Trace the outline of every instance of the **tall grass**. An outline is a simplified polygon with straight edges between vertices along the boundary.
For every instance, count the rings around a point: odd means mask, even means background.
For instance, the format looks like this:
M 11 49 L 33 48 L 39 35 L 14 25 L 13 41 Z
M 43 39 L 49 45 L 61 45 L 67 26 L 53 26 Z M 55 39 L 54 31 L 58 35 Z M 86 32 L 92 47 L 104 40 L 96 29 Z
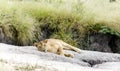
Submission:
M 41 36 L 42 31 L 48 32 L 47 33 L 47 37 L 45 38 L 58 38 L 63 40 L 73 45 L 78 46 L 80 43 L 81 45 L 81 39 L 89 30 L 88 26 L 94 25 L 99 23 L 109 27 L 117 31 L 118 32 L 120 32 L 119 27 L 119 19 L 120 15 L 119 14 L 120 6 L 119 1 L 115 3 L 109 3 L 109 0 L 2 0 L 0 2 L 0 27 L 2 27 L 6 36 L 11 38 L 15 40 L 17 43 L 17 45 L 27 45 L 35 41 L 39 41 L 42 35 Z
M 3 5 L 1 2 L 0 6 L 1 4 L 0 9 L 1 9 L 0 16 L 0 27 L 3 29 L 5 36 L 10 38 L 14 40 L 15 40 L 17 45 L 25 45 L 31 42 L 28 41 L 31 41 L 33 39 L 34 33 L 33 34 L 35 21 L 32 17 L 28 17 L 30 16 L 22 12 L 22 9 L 21 11 L 18 4 L 13 2 L 3 1 L 4 3 Z
M 111 28 L 116 30 L 116 31 L 120 32 L 119 26 L 120 24 L 118 21 L 120 17 L 120 11 L 119 13 L 120 9 L 120 1 L 118 0 L 117 1 L 117 2 L 110 3 L 109 0 L 88 0 L 84 2 L 84 7 L 86 8 L 86 12 L 87 10 L 90 14 L 90 11 L 93 15 L 94 13 L 94 23 L 93 21 L 94 24 L 99 23 L 104 23 L 102 24 L 106 25 Z

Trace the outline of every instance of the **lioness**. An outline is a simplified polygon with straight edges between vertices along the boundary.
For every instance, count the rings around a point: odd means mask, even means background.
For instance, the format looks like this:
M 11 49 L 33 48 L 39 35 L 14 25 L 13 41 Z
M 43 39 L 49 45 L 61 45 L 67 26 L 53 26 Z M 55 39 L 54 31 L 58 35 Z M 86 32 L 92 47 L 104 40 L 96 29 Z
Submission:
M 48 52 L 50 52 L 55 53 L 59 55 L 63 55 L 67 57 L 74 57 L 70 54 L 68 54 L 63 51 L 64 49 L 67 50 L 72 50 L 77 52 L 80 53 L 80 49 L 77 48 L 68 44 L 61 40 L 57 39 L 45 39 L 45 40 L 38 42 L 34 43 L 34 47 L 35 45 L 37 47 L 39 51 Z

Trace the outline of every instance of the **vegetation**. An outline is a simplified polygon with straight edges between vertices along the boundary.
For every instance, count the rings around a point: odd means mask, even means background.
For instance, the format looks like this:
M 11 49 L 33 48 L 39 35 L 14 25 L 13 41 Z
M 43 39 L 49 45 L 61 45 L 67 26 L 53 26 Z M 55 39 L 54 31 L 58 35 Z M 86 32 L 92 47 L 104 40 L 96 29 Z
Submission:
M 49 68 L 48 69 L 46 65 L 44 66 L 32 65 L 26 64 L 24 65 L 14 66 L 16 71 L 38 71 L 36 70 L 43 71 L 49 70 L 51 71 L 59 71 L 55 68 L 52 68 L 52 70 Z
M 120 24 L 119 22 L 120 14 L 119 9 L 120 11 L 120 2 L 118 1 L 110 3 L 108 0 L 2 0 L 0 2 L 0 27 L 3 29 L 5 36 L 10 38 L 16 41 L 16 45 L 28 45 L 36 41 L 40 41 L 43 37 L 43 35 L 46 35 L 45 39 L 46 38 L 56 38 L 61 39 L 68 43 L 72 45 L 79 46 L 82 44 L 82 39 L 85 35 L 86 33 L 90 32 L 90 31 L 92 27 L 92 33 L 93 31 L 97 32 L 99 31 L 103 33 L 110 33 L 115 35 L 119 35 L 120 30 L 119 28 Z M 103 25 L 99 27 L 101 28 L 94 27 L 94 25 L 99 25 L 97 24 Z M 110 30 L 108 29 L 109 27 L 110 29 Z

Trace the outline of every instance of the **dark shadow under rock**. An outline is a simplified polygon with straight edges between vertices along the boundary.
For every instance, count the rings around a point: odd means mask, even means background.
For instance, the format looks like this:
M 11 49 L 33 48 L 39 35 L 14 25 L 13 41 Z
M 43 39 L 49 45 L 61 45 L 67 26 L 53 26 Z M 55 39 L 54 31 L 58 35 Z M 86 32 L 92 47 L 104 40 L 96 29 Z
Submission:
M 120 37 L 115 36 L 113 37 L 112 37 L 110 42 L 109 43 L 111 50 L 115 53 L 120 53 Z

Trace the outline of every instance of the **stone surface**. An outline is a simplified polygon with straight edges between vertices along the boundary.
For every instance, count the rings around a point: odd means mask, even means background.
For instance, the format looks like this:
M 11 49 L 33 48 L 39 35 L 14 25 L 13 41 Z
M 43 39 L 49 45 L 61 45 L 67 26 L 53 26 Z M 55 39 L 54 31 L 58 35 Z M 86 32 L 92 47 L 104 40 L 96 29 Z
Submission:
M 68 52 L 74 55 L 74 57 L 72 58 L 67 57 L 58 55 L 53 53 L 43 52 L 38 51 L 37 48 L 36 48 L 32 46 L 17 46 L 11 45 L 0 43 L 0 71 L 75 71 L 73 70 L 78 71 L 119 71 L 120 69 L 120 54 L 111 53 L 107 53 L 94 51 L 81 50 L 81 52 L 79 53 L 73 51 L 69 51 L 67 50 L 64 52 Z

